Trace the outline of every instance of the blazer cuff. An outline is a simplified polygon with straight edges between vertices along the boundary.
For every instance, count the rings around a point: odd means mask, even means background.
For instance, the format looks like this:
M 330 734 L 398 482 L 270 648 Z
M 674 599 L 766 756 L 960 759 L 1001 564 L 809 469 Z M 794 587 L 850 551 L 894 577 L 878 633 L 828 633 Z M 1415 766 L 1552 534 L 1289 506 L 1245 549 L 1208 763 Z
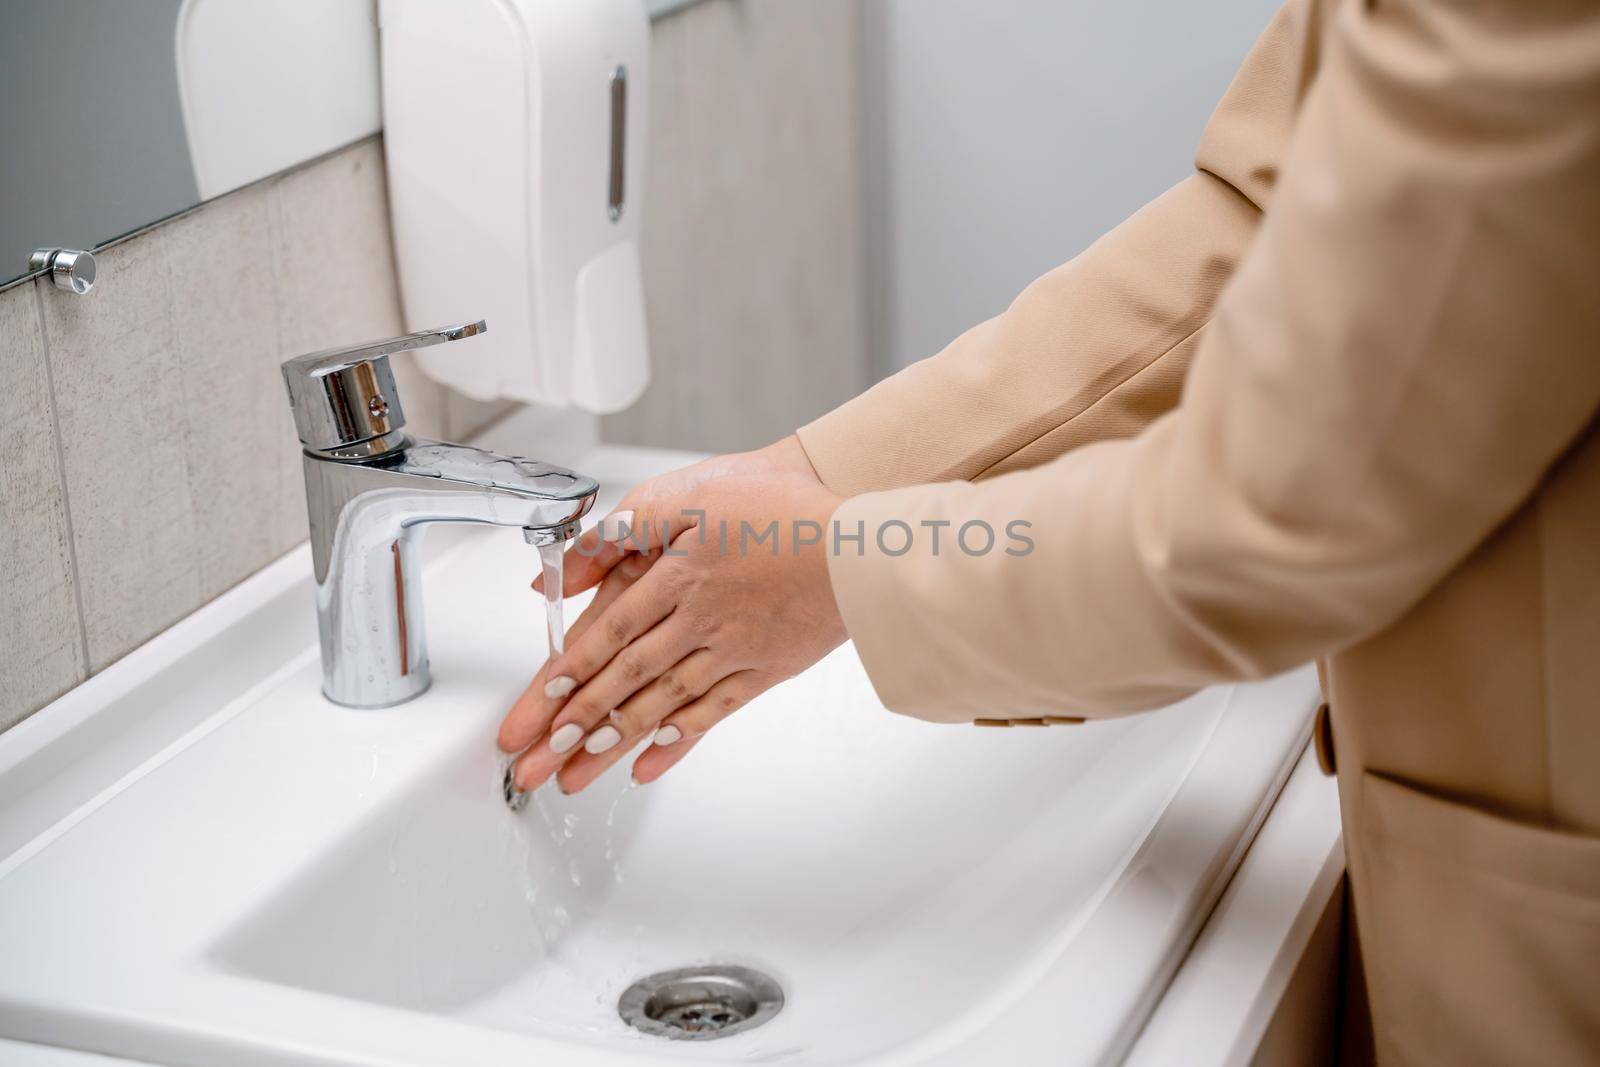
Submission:
M 917 655 L 906 656 L 908 604 L 899 584 L 903 577 L 885 566 L 873 539 L 886 522 L 911 514 L 937 486 L 920 486 L 860 495 L 845 501 L 833 514 L 834 529 L 845 535 L 828 555 L 830 581 L 841 616 L 880 701 L 891 711 L 932 722 L 965 723 L 983 715 L 983 708 L 971 709 L 937 699 L 961 688 L 948 660 L 932 647 L 919 649 Z M 865 538 L 862 543 L 851 540 L 859 529 Z

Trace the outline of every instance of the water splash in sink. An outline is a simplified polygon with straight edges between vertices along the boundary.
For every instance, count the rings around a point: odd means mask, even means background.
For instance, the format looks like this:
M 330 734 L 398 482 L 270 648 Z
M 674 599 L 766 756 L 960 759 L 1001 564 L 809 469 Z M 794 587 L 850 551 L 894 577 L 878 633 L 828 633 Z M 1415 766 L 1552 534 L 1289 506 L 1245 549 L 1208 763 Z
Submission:
M 618 792 L 608 809 L 605 826 L 605 837 L 604 862 L 609 867 L 613 883 L 618 886 L 622 885 L 624 880 L 622 868 L 617 860 L 615 842 L 615 823 L 617 811 L 623 800 L 635 786 L 631 781 L 628 787 Z

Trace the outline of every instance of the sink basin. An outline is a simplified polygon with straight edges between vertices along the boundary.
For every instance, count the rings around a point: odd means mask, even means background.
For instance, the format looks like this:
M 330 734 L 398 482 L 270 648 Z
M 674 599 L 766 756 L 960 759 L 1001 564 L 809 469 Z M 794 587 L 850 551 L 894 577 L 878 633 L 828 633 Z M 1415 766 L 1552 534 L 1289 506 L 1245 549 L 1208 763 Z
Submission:
M 684 1061 L 895 1065 L 991 1062 L 1114 1063 L 1138 1034 L 1304 743 L 1317 688 L 1308 672 L 1201 694 L 1159 713 L 1080 726 L 1000 730 L 931 726 L 884 712 L 849 645 L 739 713 L 658 784 L 630 788 L 625 762 L 576 798 L 543 789 L 520 814 L 505 808 L 493 738 L 498 718 L 545 656 L 541 611 L 528 586 L 537 562 L 515 532 L 477 531 L 438 540 L 425 575 L 435 686 L 420 700 L 377 712 L 338 708 L 320 697 L 307 561 L 297 553 L 206 610 L 224 623 L 184 625 L 134 656 L 0 740 L 0 801 L 32 782 L 0 839 L 0 1036 L 178 1064 L 657 1064 Z M 624 988 L 652 972 L 709 963 L 754 967 L 783 987 L 784 1008 L 761 1027 L 711 1042 L 677 1042 L 631 1030 L 616 1013 Z M 682 458 L 616 451 L 581 467 L 617 488 Z M 43 773 L 52 759 L 91 749 L 128 753 L 79 783 Z M 157 738 L 128 724 L 171 720 Z

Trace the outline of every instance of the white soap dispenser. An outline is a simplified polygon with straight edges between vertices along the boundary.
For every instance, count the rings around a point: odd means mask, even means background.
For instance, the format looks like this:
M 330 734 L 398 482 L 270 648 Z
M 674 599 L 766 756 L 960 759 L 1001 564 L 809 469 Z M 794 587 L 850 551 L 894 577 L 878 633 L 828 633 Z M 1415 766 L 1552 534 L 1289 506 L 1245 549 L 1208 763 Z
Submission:
M 648 351 L 638 242 L 644 182 L 649 26 L 641 0 L 379 0 L 386 159 L 397 264 L 407 325 L 484 318 L 491 327 L 471 356 L 418 353 L 424 373 L 476 399 L 507 398 L 611 413 L 632 404 L 648 384 Z

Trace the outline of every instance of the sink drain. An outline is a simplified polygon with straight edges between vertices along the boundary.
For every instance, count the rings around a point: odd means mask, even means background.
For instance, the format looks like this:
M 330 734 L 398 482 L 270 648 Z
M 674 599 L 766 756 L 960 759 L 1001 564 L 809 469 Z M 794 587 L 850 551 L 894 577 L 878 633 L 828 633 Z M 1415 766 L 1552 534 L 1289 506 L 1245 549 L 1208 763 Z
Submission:
M 635 982 L 621 996 L 617 1008 L 623 1020 L 643 1033 L 680 1040 L 709 1040 L 747 1031 L 768 1022 L 784 1005 L 783 991 L 770 977 L 746 967 L 709 965 L 657 973 Z

